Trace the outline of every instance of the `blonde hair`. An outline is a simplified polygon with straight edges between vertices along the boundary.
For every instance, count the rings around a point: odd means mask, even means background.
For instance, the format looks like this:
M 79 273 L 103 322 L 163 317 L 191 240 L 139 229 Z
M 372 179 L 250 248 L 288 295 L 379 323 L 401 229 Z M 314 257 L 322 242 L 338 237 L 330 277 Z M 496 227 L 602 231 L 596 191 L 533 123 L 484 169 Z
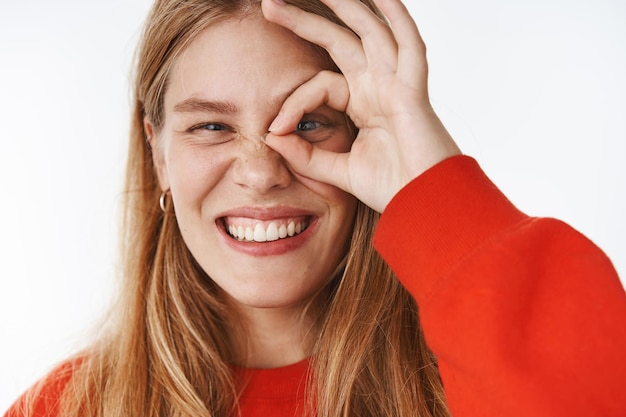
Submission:
M 62 416 L 236 416 L 240 384 L 233 379 L 229 319 L 232 312 L 219 288 L 198 265 L 184 243 L 173 212 L 161 212 L 158 202 L 160 192 L 151 150 L 145 139 L 143 121 L 146 116 L 158 130 L 163 120 L 163 101 L 170 69 L 177 56 L 203 29 L 220 20 L 260 12 L 259 0 L 157 0 L 149 16 L 138 51 L 126 183 L 126 198 L 122 232 L 123 280 L 111 325 L 103 337 L 76 360 L 62 400 Z M 312 348 L 308 409 L 302 412 L 322 416 L 449 416 L 435 360 L 426 345 L 419 325 L 417 305 L 372 247 L 372 235 L 379 215 L 359 202 L 352 238 L 342 273 L 331 282 L 320 310 L 317 341 Z M 290 0 L 293 4 L 342 24 L 320 1 Z M 361 0 L 382 18 L 372 1 Z

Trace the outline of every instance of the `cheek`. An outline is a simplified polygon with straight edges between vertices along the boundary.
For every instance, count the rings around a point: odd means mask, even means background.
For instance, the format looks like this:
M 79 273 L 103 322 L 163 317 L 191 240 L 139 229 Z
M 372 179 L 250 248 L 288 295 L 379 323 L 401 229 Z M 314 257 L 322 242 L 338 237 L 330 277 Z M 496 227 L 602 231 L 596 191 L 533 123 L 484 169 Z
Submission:
M 358 201 L 356 197 L 338 188 L 328 184 L 320 182 L 304 177 L 299 177 L 298 180 L 305 186 L 323 199 L 329 207 L 333 222 L 339 224 L 335 226 L 337 231 L 344 230 L 351 230 L 352 221 L 354 218 Z
M 322 149 L 338 153 L 344 153 L 349 152 L 351 148 L 354 141 L 354 138 L 350 132 L 350 128 L 346 125 L 342 125 L 341 129 L 330 139 L 315 145 Z
M 341 223 L 346 225 L 349 230 L 352 230 L 352 225 L 356 212 L 358 201 L 354 196 L 341 190 L 331 186 L 333 195 L 333 201 L 335 202 L 335 206 L 341 213 Z
M 353 232 L 358 201 L 354 196 L 334 187 L 325 185 L 328 189 L 326 195 L 327 200 L 331 205 L 331 234 L 333 243 L 331 246 L 335 248 L 343 247 L 342 254 L 348 250 Z
M 166 157 L 166 164 L 169 176 L 172 196 L 177 209 L 189 208 L 189 204 L 200 204 L 205 197 L 225 176 L 229 165 L 227 152 L 218 152 L 213 149 L 206 149 L 184 148 L 182 149 L 172 149 Z

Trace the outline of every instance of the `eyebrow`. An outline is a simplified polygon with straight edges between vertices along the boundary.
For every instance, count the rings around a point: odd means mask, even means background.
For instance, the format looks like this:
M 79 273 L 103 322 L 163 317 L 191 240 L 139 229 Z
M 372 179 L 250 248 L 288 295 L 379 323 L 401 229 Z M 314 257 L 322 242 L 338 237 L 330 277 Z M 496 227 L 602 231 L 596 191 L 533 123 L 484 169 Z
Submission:
M 215 101 L 207 100 L 196 97 L 190 97 L 175 105 L 174 108 L 174 112 L 181 113 L 198 113 L 202 112 L 209 113 L 227 114 L 231 115 L 236 113 L 240 110 L 234 103 L 226 101 Z M 301 85 L 297 85 L 284 93 L 271 98 L 272 104 L 276 103 L 280 107 L 282 103 Z
M 183 113 L 189 113 L 204 112 L 226 114 L 235 114 L 238 110 L 237 106 L 230 102 L 218 101 L 211 101 L 200 99 L 195 97 L 191 97 L 175 105 L 174 112 Z

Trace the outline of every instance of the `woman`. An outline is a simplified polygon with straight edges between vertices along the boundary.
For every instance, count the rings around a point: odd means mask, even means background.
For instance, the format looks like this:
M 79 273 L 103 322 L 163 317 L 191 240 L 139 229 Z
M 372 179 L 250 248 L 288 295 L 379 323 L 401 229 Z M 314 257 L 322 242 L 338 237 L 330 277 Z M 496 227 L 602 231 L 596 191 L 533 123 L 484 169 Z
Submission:
M 365 1 L 350 0 L 317 2 L 164 0 L 155 2 L 139 48 L 127 183 L 124 289 L 106 335 L 78 358 L 68 361 L 16 403 L 8 415 L 277 415 L 442 416 L 451 415 L 621 415 L 626 409 L 618 384 L 626 375 L 626 363 L 621 357 L 626 345 L 626 298 L 610 261 L 584 237 L 556 220 L 531 218 L 516 210 L 493 186 L 472 159 L 463 156 L 429 105 L 425 49 L 414 23 L 399 0 Z

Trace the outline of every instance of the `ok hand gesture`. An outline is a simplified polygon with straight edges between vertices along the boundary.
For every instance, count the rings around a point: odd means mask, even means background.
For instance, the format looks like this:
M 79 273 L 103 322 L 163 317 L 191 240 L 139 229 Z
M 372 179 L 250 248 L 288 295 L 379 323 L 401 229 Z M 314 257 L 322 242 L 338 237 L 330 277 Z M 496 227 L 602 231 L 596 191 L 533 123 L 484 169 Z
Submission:
M 375 210 L 382 212 L 393 196 L 410 181 L 435 164 L 461 152 L 456 145 L 433 110 L 428 97 L 426 50 L 415 23 L 400 0 L 378 0 L 377 4 L 391 25 L 385 23 L 358 0 L 321 0 L 352 29 L 354 33 L 323 18 L 303 11 L 280 0 L 263 0 L 263 11 L 266 18 L 289 29 L 299 36 L 326 49 L 342 73 L 322 72 L 301 86 L 285 101 L 266 138 L 266 143 L 282 155 L 298 174 L 336 186 L 354 195 Z M 360 130 L 349 153 L 336 153 L 318 148 L 295 135 L 291 135 L 304 113 L 325 104 L 346 113 Z

